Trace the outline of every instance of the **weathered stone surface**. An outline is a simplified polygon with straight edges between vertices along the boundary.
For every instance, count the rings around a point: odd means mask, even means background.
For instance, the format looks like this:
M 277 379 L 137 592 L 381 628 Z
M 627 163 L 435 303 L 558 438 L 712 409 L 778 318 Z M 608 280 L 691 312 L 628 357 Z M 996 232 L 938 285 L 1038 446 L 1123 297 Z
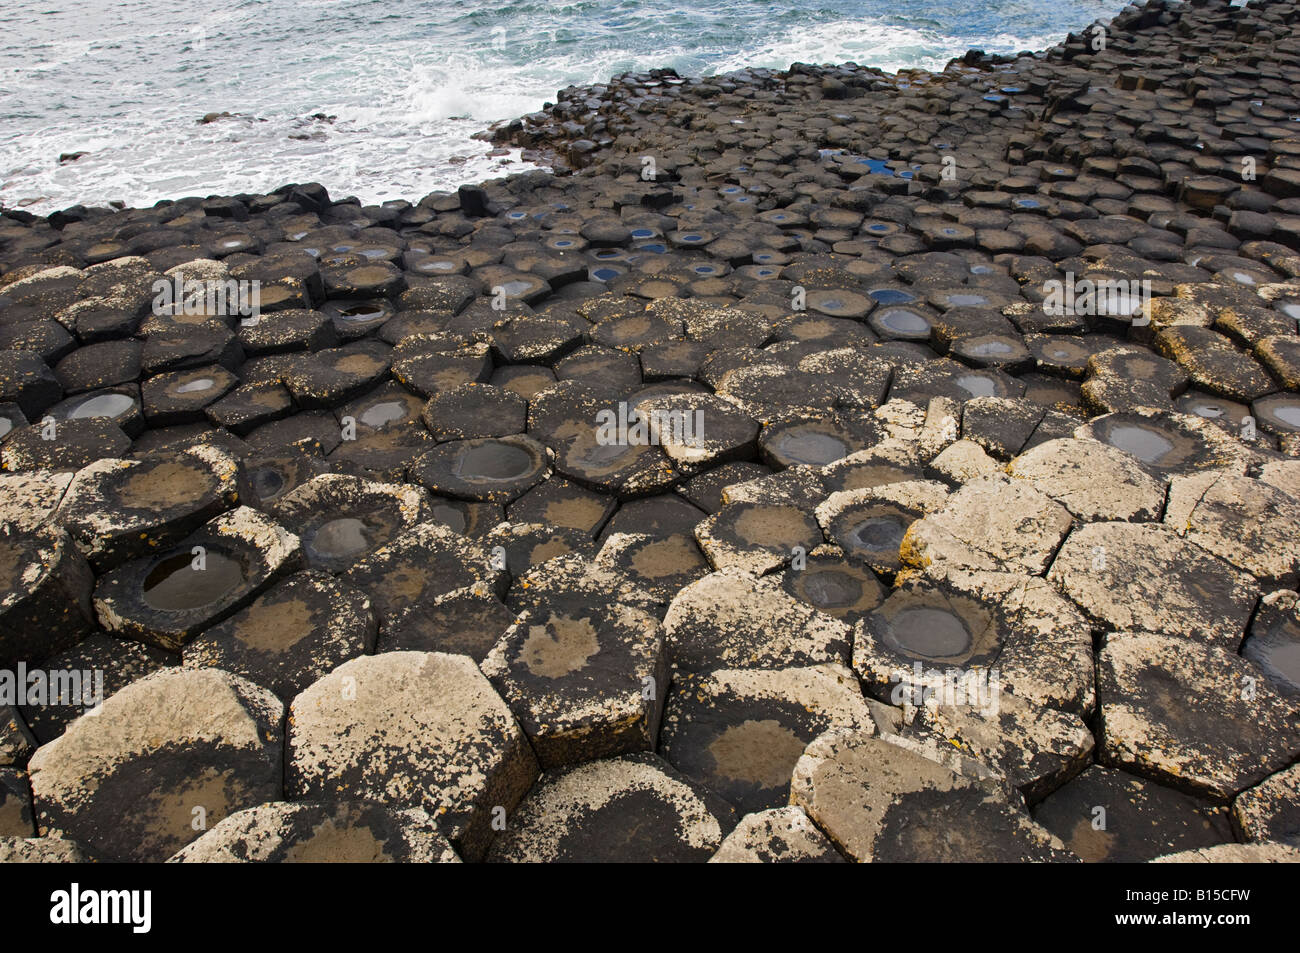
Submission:
M 1080 612 L 1042 580 L 1018 574 L 952 571 L 941 579 L 911 576 L 903 580 L 882 604 L 858 622 L 854 630 L 853 665 L 870 693 L 893 704 L 913 704 L 921 691 L 941 694 L 966 681 L 982 708 L 986 703 L 980 692 L 993 688 L 995 672 L 999 686 L 1041 706 L 1087 715 L 1094 703 L 1092 642 L 1090 628 Z
M 1273 690 L 1250 662 L 1216 646 L 1199 644 L 1178 636 L 1137 633 L 1110 635 L 1098 658 L 1098 689 L 1101 714 L 1101 761 L 1222 802 L 1290 764 L 1300 752 L 1300 727 L 1296 722 L 1293 700 Z
M 1011 476 L 1025 480 L 1040 492 L 1061 504 L 1076 518 L 1083 521 L 1151 521 L 1159 519 L 1165 502 L 1165 485 L 1141 468 L 1132 457 L 1109 445 L 1092 440 L 1056 439 L 1038 445 L 1016 457 L 1007 468 Z
M 1199 642 L 1236 649 L 1259 594 L 1255 581 L 1161 526 L 1112 522 L 1091 524 L 1073 531 L 1057 555 L 1047 576 L 1099 626 L 1116 631 L 1146 631 L 1187 636 Z
M 283 764 L 282 705 L 269 691 L 236 676 L 214 670 L 194 671 L 173 668 L 155 673 L 132 684 L 105 701 L 98 715 L 78 718 L 61 737 L 37 750 L 28 765 L 41 833 L 63 832 L 111 860 L 162 861 L 203 832 L 196 820 L 209 828 L 232 812 L 281 797 Z
M 102 459 L 77 472 L 54 517 L 67 529 L 96 572 L 103 572 L 129 560 L 170 547 L 209 520 L 235 505 L 241 496 L 240 469 L 237 459 L 218 447 L 199 444 L 184 451 L 132 460 Z
M 460 859 L 431 816 L 417 808 L 399 810 L 376 804 L 349 802 L 318 804 L 276 802 L 264 804 L 232 814 L 170 858 L 170 862 L 193 863 L 457 863 Z
M 355 659 L 340 666 L 296 697 L 290 708 L 287 745 L 286 794 L 297 800 L 377 800 L 393 807 L 420 807 L 435 816 L 464 858 L 479 860 L 490 838 L 493 807 L 512 810 L 537 776 L 537 761 L 507 707 L 469 658 L 441 653 L 391 652 Z
M 11 768 L 0 768 L 0 836 L 7 837 L 28 838 L 36 835 L 29 785 L 25 772 Z
M 1237 568 L 1250 573 L 1267 587 L 1294 586 L 1300 569 L 1300 501 L 1281 489 L 1261 481 L 1233 474 L 1210 471 L 1172 479 L 1164 522 L 1179 535 Z
M 1231 814 L 1234 827 L 1244 839 L 1252 841 L 1281 841 L 1300 847 L 1300 765 L 1294 765 L 1269 777 L 1259 784 L 1239 794 L 1233 802 Z
M 597 761 L 545 776 L 511 816 L 487 858 L 494 862 L 705 862 L 715 853 L 735 822 L 731 807 L 703 788 L 687 780 L 656 756 L 647 753 Z
M 23 533 L 6 524 L 0 526 L 0 586 L 4 587 L 0 601 L 0 666 L 8 666 L 20 660 L 38 660 L 72 646 L 90 632 L 93 615 L 90 602 L 93 579 L 90 568 L 69 537 L 55 526 L 42 526 Z
M 701 549 L 715 570 L 735 569 L 757 575 L 778 567 L 790 560 L 797 548 L 805 554 L 822 541 L 821 531 L 814 519 L 794 506 L 782 503 L 732 502 L 696 526 L 695 535 Z
M 1061 861 L 1073 859 L 1058 839 L 1032 821 L 980 764 L 956 754 L 942 754 L 892 736 L 883 737 L 837 728 L 813 741 L 795 766 L 790 797 L 850 857 L 860 862 L 915 862 L 958 861 L 1003 862 Z
M 944 699 L 940 693 L 919 705 L 914 725 L 936 735 L 968 755 L 996 769 L 1030 802 L 1039 800 L 1084 768 L 1092 758 L 1095 741 L 1088 727 L 1078 715 L 1044 708 L 1002 690 L 999 683 L 991 683 L 983 693 L 964 692 L 961 699 Z
M 39 838 L 5 837 L 0 839 L 0 864 L 21 863 L 89 863 L 97 859 L 93 853 L 74 841 L 54 835 Z
M 790 772 L 809 741 L 833 726 L 869 730 L 874 722 L 851 671 L 837 664 L 774 671 L 722 669 L 703 674 L 675 676 L 660 742 L 661 754 L 683 773 L 723 797 L 744 813 L 774 808 L 788 802 Z
M 788 806 L 749 814 L 742 818 L 709 862 L 714 863 L 843 863 L 844 859 L 820 830 L 815 826 L 802 809 L 796 806 Z
M 145 641 L 172 652 L 178 649 L 201 630 L 238 610 L 279 577 L 300 568 L 302 553 L 299 538 L 251 507 L 240 507 L 214 519 L 170 549 L 157 555 L 130 561 L 100 577 L 94 591 L 94 609 L 102 626 L 120 637 Z
M 661 626 L 655 617 L 631 606 L 590 605 L 578 610 L 571 606 L 540 611 L 524 611 L 479 666 L 510 706 L 544 769 L 654 748 L 667 687 L 668 674 Z
M 782 668 L 848 661 L 850 630 L 847 625 L 792 598 L 773 580 L 753 578 L 737 570 L 724 570 L 709 575 L 680 591 L 664 616 L 668 655 L 672 663 L 687 671 L 706 671 L 718 668 Z
M 1123 772 L 1093 765 L 1032 809 L 1034 819 L 1056 835 L 1085 862 L 1144 862 L 1171 851 L 1204 848 L 1232 840 L 1224 808 L 1190 795 Z
M 900 559 L 904 566 L 935 572 L 950 567 L 960 569 L 1028 572 L 1032 574 L 1044 573 L 1072 524 L 1070 512 L 1030 485 L 999 474 L 976 478 L 952 494 L 941 510 L 911 525 L 901 542 Z
M 1166 855 L 1154 859 L 1152 863 L 1252 863 L 1300 863 L 1300 848 L 1274 842 L 1245 844 L 1225 844 Z
M 185 668 L 214 668 L 231 672 L 267 688 L 286 703 L 336 666 L 374 649 L 377 624 L 368 597 L 353 587 L 317 570 L 293 574 L 261 595 L 255 602 L 226 621 L 204 632 L 181 650 Z

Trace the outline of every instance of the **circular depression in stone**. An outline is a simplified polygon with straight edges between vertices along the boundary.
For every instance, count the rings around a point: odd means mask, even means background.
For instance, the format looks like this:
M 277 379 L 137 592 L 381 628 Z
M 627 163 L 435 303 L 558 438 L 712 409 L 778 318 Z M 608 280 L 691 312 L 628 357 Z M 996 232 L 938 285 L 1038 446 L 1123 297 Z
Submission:
M 534 457 L 525 449 L 514 444 L 502 442 L 489 442 L 466 446 L 456 455 L 451 471 L 459 478 L 468 482 L 505 482 L 515 480 L 531 472 L 535 465 Z
M 1281 433 L 1300 432 L 1300 398 L 1286 394 L 1276 394 L 1256 400 L 1252 405 L 1254 415 L 1263 427 Z
M 341 567 L 348 565 L 361 555 L 387 543 L 401 530 L 402 522 L 396 513 L 380 508 L 369 512 L 350 513 L 323 520 L 302 534 L 302 546 L 313 562 L 326 566 Z
M 537 483 L 545 476 L 549 463 L 545 447 L 523 434 L 497 438 L 480 438 L 452 441 L 440 445 L 421 457 L 411 468 L 412 477 L 436 494 L 460 499 L 507 503 Z
M 915 607 L 898 612 L 886 625 L 888 642 L 894 647 L 910 655 L 937 660 L 956 658 L 966 652 L 971 644 L 971 634 L 964 620 L 947 609 L 931 607 Z
M 1241 654 L 1259 665 L 1265 672 L 1295 693 L 1300 693 L 1300 627 L 1288 620 L 1262 633 L 1253 634 L 1244 643 Z
M 189 551 L 178 552 L 161 558 L 147 573 L 142 584 L 141 596 L 146 605 L 159 611 L 188 611 L 210 605 L 220 600 L 244 584 L 246 580 L 246 564 L 240 557 L 222 551 L 209 548 L 200 558 Z
M 796 598 L 837 618 L 854 621 L 879 605 L 884 598 L 885 591 L 876 576 L 864 567 L 836 557 L 813 557 L 802 570 L 794 569 L 786 573 L 782 588 Z
M 83 402 L 68 412 L 67 419 L 78 419 L 98 417 L 114 418 L 131 412 L 135 405 L 133 398 L 125 394 L 110 393 L 98 395 Z
M 784 428 L 766 443 L 767 451 L 776 461 L 785 466 L 802 464 L 820 466 L 839 460 L 851 452 L 849 443 L 832 429 L 820 428 L 815 424 L 800 424 Z
M 930 319 L 925 315 L 917 311 L 899 307 L 886 307 L 878 310 L 870 316 L 869 323 L 884 337 L 900 340 L 929 340 L 932 326 Z
M 385 401 L 371 405 L 361 412 L 358 418 L 365 425 L 372 428 L 379 429 L 387 424 L 405 418 L 410 410 L 404 401 Z
M 1167 423 L 1133 414 L 1117 414 L 1093 423 L 1092 430 L 1096 438 L 1129 454 L 1152 470 L 1160 472 L 1171 472 L 1187 466 L 1195 466 L 1199 460 L 1214 461 L 1214 454 L 1203 436 L 1172 423 Z

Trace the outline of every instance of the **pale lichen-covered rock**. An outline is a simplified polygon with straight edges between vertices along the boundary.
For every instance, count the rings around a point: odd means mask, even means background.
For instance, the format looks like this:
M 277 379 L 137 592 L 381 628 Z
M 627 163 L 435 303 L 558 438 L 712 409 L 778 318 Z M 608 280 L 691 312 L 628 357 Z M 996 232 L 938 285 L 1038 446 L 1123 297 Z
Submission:
M 791 802 L 800 807 L 848 855 L 859 862 L 1017 862 L 1073 860 L 1058 839 L 1033 822 L 985 766 L 954 752 L 946 755 L 894 736 L 878 736 L 837 728 L 813 741 L 795 766 L 791 787 Z
M 62 832 L 109 859 L 161 861 L 229 814 L 255 804 L 281 798 L 283 769 L 282 704 L 267 690 L 235 676 L 214 670 L 194 671 L 170 668 L 145 677 L 108 698 L 96 714 L 81 716 L 58 739 L 39 748 L 28 764 L 40 832 Z
M 941 510 L 911 525 L 901 544 L 900 556 L 904 566 L 940 572 L 948 568 L 1043 574 L 1072 523 L 1069 511 L 1029 485 L 998 474 L 975 479 L 954 492 Z
M 497 862 L 701 862 L 709 860 L 735 823 L 731 807 L 703 788 L 682 777 L 672 767 L 652 754 L 642 753 L 587 763 L 543 778 L 508 820 L 505 830 L 497 838 L 487 859 Z
M 379 804 L 355 802 L 328 804 L 273 802 L 244 810 L 229 816 L 171 858 L 170 862 L 207 863 L 457 863 L 460 859 L 427 812 L 414 808 L 400 810 Z
M 1229 473 L 1209 471 L 1183 477 L 1175 477 L 1171 483 L 1164 522 L 1178 534 L 1236 567 L 1250 573 L 1267 586 L 1295 586 L 1300 568 L 1300 501 L 1284 490 L 1262 481 Z
M 745 813 L 787 804 L 791 770 L 809 741 L 832 727 L 848 727 L 870 732 L 873 726 L 872 716 L 852 672 L 839 664 L 776 670 L 718 670 L 699 675 L 678 675 L 673 682 L 660 743 L 661 754 L 679 770 L 721 796 Z
M 479 859 L 490 838 L 494 809 L 512 810 L 538 774 L 536 758 L 507 707 L 469 657 L 419 652 L 392 652 L 348 661 L 298 695 L 290 709 L 285 793 L 297 800 L 376 800 L 395 807 L 419 807 L 436 817 L 464 857 Z
M 524 611 L 479 666 L 505 700 L 525 732 L 544 770 L 640 750 L 654 750 L 668 682 L 663 631 L 657 619 L 641 609 L 619 604 L 591 604 L 581 608 L 569 607 Z
M 1038 800 L 1087 766 L 1095 746 L 1093 735 L 1079 715 L 1041 707 L 1008 692 L 1001 691 L 985 704 L 941 704 L 932 699 L 918 707 L 913 727 L 934 734 L 973 757 L 995 768 L 1030 801 Z
M 843 863 L 844 859 L 820 830 L 815 826 L 802 809 L 796 806 L 787 806 L 749 814 L 743 817 L 709 862 L 714 863 Z
M 1232 804 L 1232 817 L 1234 825 L 1243 838 L 1252 841 L 1278 840 L 1300 845 L 1300 765 L 1292 765 L 1238 795 Z
M 849 557 L 865 563 L 875 572 L 887 575 L 900 570 L 900 545 L 910 526 L 925 515 L 940 511 L 948 499 L 948 488 L 934 481 L 905 481 L 868 488 L 833 493 L 815 509 L 817 519 L 827 540 L 834 543 Z
M 41 837 L 0 837 L 0 864 L 27 863 L 76 863 L 81 864 L 93 862 L 97 859 L 93 853 L 74 841 L 57 835 Z
M 0 473 L 0 524 L 8 524 L 21 532 L 29 532 L 49 521 L 56 510 L 75 474 L 71 472 L 57 472 L 45 470 L 10 473 Z
M 1110 635 L 1098 659 L 1098 689 L 1101 718 L 1101 761 L 1219 801 L 1226 800 L 1292 763 L 1300 753 L 1300 730 L 1293 701 L 1275 691 L 1250 662 L 1221 648 L 1175 636 L 1137 633 Z
M 1300 847 L 1274 842 L 1244 844 L 1225 844 L 1166 855 L 1153 860 L 1152 863 L 1300 863 Z
M 978 444 L 969 440 L 958 440 L 947 447 L 930 462 L 930 467 L 941 476 L 956 483 L 965 483 L 1000 470 L 1000 464 Z
M 1099 521 L 1151 521 L 1160 517 L 1165 498 L 1165 485 L 1147 472 L 1129 454 L 1099 441 L 1062 438 L 1045 442 L 1024 452 L 1011 461 L 1007 469 L 1012 477 L 1025 480 L 1039 491 L 1066 507 L 1075 517 L 1086 522 Z
M 0 766 L 24 765 L 37 746 L 37 742 L 29 730 L 20 713 L 12 705 L 0 704 Z
M 757 579 L 733 569 L 710 574 L 680 591 L 663 619 L 670 661 L 687 671 L 701 671 L 719 668 L 779 668 L 848 661 L 850 630 L 847 625 L 791 597 L 772 579 Z
M 1114 631 L 1144 631 L 1183 635 L 1202 642 L 1235 650 L 1259 595 L 1256 581 L 1160 525 L 1111 522 L 1091 524 L 1076 530 L 1066 539 L 1047 576 L 1099 626 Z

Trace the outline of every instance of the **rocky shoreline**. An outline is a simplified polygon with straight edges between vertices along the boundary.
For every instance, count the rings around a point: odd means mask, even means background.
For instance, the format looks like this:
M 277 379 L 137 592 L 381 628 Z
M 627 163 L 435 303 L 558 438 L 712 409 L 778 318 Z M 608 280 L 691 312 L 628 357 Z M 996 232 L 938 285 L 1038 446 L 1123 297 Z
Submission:
M 1296 861 L 1300 847 L 1300 3 L 1154 2 L 1037 53 L 995 58 L 973 51 L 938 74 L 806 65 L 697 79 L 659 70 L 560 93 L 554 106 L 486 132 L 553 168 L 378 207 L 334 200 L 317 184 L 123 210 L 74 207 L 43 218 L 0 209 L 0 860 L 793 861 Z

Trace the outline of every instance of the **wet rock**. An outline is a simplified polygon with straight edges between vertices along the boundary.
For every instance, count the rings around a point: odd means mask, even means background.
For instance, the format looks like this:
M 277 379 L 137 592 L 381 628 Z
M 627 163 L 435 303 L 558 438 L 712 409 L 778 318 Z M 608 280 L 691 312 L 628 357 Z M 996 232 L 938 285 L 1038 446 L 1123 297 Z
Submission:
M 418 809 L 396 810 L 382 805 L 359 803 L 317 804 L 293 804 L 276 801 L 234 813 L 171 858 L 172 863 L 458 863 L 459 858 L 428 813 Z
M 640 533 L 615 533 L 607 537 L 597 557 L 597 564 L 608 566 L 625 574 L 648 593 L 665 603 L 669 602 L 678 591 L 707 574 L 711 570 L 692 535 L 681 533 L 663 536 Z
M 1101 761 L 1217 801 L 1224 801 L 1290 764 L 1300 752 L 1300 730 L 1295 723 L 1293 702 L 1273 689 L 1250 662 L 1217 646 L 1197 644 L 1179 636 L 1136 633 L 1110 635 L 1098 657 L 1098 689 L 1101 712 Z
M 300 694 L 291 705 L 287 758 L 286 792 L 295 799 L 379 800 L 393 807 L 421 807 L 435 817 L 462 855 L 469 860 L 480 859 L 490 837 L 494 808 L 511 811 L 537 776 L 537 761 L 507 707 L 469 658 L 439 653 L 388 652 L 347 662 Z M 428 746 L 430 736 L 439 739 L 437 747 Z
M 509 436 L 456 440 L 441 444 L 418 458 L 409 469 L 411 477 L 433 492 L 467 500 L 508 504 L 551 474 L 551 460 L 545 446 L 522 433 Z
M 869 729 L 873 720 L 851 672 L 838 664 L 772 671 L 729 669 L 674 677 L 659 748 L 663 756 L 679 770 L 746 813 L 778 807 L 788 802 L 790 775 L 796 761 L 811 740 L 832 727 Z
M 1094 704 L 1092 641 L 1089 625 L 1077 609 L 1037 578 L 1017 574 L 952 571 L 940 579 L 912 576 L 903 579 L 882 604 L 857 623 L 854 632 L 853 664 L 869 694 L 894 704 L 913 704 L 927 694 L 942 699 L 962 688 L 963 696 L 985 707 L 992 702 L 984 693 L 998 686 L 1040 706 L 1086 715 Z
M 850 557 L 864 563 L 877 573 L 892 576 L 900 569 L 899 548 L 910 526 L 926 514 L 936 512 L 943 507 L 948 495 L 946 487 L 931 481 L 904 481 L 871 488 L 833 493 L 816 508 L 816 515 L 826 537 Z
M 1256 664 L 1280 691 L 1300 694 L 1300 669 L 1296 664 L 1296 648 L 1300 641 L 1300 613 L 1297 609 L 1300 596 L 1293 590 L 1280 590 L 1263 596 L 1251 624 L 1249 635 L 1241 648 L 1241 654 Z
M 301 538 L 304 558 L 310 568 L 336 572 L 345 570 L 366 554 L 388 543 L 404 530 L 429 518 L 431 501 L 423 490 L 409 485 L 378 483 L 340 474 L 323 474 L 279 497 L 271 506 L 273 514 Z
M 687 671 L 705 671 L 716 668 L 773 668 L 847 661 L 849 633 L 847 625 L 820 613 L 786 594 L 775 581 L 750 577 L 737 570 L 717 571 L 678 592 L 664 618 L 669 656 L 674 663 Z
M 507 827 L 492 846 L 488 861 L 504 862 L 705 862 L 715 853 L 735 822 L 731 807 L 705 789 L 685 779 L 662 760 L 648 753 L 598 761 L 544 776 L 507 823 Z
M 743 817 L 709 862 L 714 863 L 841 863 L 845 861 L 829 841 L 799 807 L 789 806 L 753 813 Z
M 1075 433 L 1075 437 L 1097 440 L 1128 453 L 1158 478 L 1202 470 L 1223 469 L 1241 473 L 1252 460 L 1252 452 L 1212 423 L 1197 416 L 1152 410 L 1138 410 L 1131 412 L 1106 414 L 1080 426 Z
M 1047 578 L 1080 607 L 1098 626 L 1113 631 L 1142 631 L 1185 636 L 1197 642 L 1236 650 L 1259 594 L 1255 581 L 1162 526 L 1110 522 L 1090 524 L 1072 532 L 1053 562 Z
M 201 630 L 220 621 L 249 602 L 282 574 L 298 569 L 303 555 L 299 539 L 258 511 L 241 506 L 214 519 L 176 545 L 157 554 L 127 562 L 99 578 L 94 591 L 94 610 L 102 626 L 120 637 L 143 641 L 175 652 Z
M 1225 810 L 1204 800 L 1122 772 L 1095 765 L 1037 805 L 1032 812 L 1035 820 L 1058 836 L 1068 848 L 1086 862 L 1134 863 L 1148 861 L 1166 853 L 1199 849 L 1232 841 Z
M 271 690 L 277 697 L 287 701 L 341 663 L 373 650 L 377 625 L 368 600 L 362 592 L 322 572 L 310 571 L 291 575 L 228 620 L 207 630 L 181 650 L 185 668 L 214 668 L 231 672 Z
M 40 830 L 65 833 L 112 860 L 161 861 L 233 812 L 281 797 L 283 761 L 281 726 L 284 708 L 271 692 L 224 672 L 168 669 L 139 680 L 108 699 L 97 716 L 80 718 L 58 739 L 40 748 L 28 763 Z

